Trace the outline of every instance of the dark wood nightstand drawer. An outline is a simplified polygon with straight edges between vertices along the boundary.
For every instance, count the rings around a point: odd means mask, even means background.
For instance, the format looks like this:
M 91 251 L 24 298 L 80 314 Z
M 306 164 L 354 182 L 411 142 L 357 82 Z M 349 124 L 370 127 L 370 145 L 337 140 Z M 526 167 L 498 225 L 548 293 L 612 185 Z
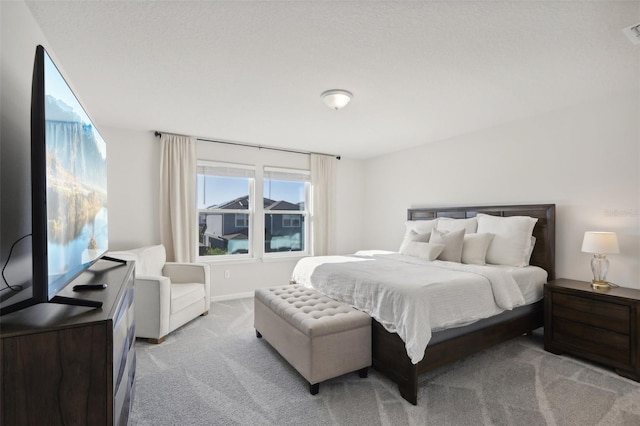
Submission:
M 630 360 L 630 340 L 628 335 L 618 333 L 558 318 L 554 320 L 553 341 L 560 342 L 562 346 L 569 346 L 577 350 L 600 356 L 612 362 L 624 365 L 629 364 Z
M 630 307 L 627 305 L 622 305 L 601 301 L 597 301 L 577 296 L 555 293 L 553 296 L 553 317 L 562 318 L 600 328 L 613 331 L 624 334 L 629 334 L 630 324 Z
M 544 345 L 546 350 L 555 354 L 565 353 L 585 358 L 615 368 L 616 373 L 640 382 L 640 290 L 621 287 L 616 287 L 605 289 L 594 289 L 588 282 L 565 279 L 556 279 L 548 282 L 544 288 L 545 317 L 544 322 Z

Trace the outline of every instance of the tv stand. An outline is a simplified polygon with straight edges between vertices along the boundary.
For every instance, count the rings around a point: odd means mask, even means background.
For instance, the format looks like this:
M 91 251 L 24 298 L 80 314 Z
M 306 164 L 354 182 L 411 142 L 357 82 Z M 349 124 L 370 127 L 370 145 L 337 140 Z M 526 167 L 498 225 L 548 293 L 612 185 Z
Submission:
M 107 288 L 86 295 L 102 305 L 102 309 L 88 310 L 82 307 L 66 304 L 40 303 L 3 316 L 0 332 L 0 425 L 29 425 L 56 424 L 79 425 L 126 425 L 133 400 L 136 365 L 134 309 L 134 262 L 129 262 L 124 266 L 103 269 L 92 274 L 83 274 L 59 292 L 61 298 L 74 300 L 72 288 L 74 284 L 108 283 Z

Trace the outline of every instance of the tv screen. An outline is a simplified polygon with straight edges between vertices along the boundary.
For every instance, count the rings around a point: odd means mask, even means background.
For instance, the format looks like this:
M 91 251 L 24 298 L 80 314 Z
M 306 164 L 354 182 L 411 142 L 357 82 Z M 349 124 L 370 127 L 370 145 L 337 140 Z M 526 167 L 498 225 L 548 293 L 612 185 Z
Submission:
M 32 146 L 33 156 L 32 173 L 39 181 L 34 183 L 34 193 L 38 199 L 33 203 L 34 273 L 34 288 L 39 282 L 46 283 L 46 297 L 49 301 L 70 281 L 104 254 L 108 247 L 107 182 L 106 143 L 44 48 L 38 45 L 36 56 L 36 68 L 42 63 L 43 79 L 43 88 L 33 88 L 39 92 L 36 108 L 44 108 L 44 116 L 32 113 Z M 37 254 L 36 247 L 47 252 Z

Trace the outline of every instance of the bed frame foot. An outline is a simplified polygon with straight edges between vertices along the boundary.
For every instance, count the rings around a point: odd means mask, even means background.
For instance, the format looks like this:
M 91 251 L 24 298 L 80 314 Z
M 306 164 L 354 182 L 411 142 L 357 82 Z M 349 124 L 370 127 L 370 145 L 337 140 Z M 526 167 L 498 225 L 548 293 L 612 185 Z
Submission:
M 363 369 L 358 370 L 358 374 L 360 378 L 367 378 L 368 376 L 368 367 L 361 368 Z
M 401 396 L 410 403 L 417 406 L 417 379 L 411 383 L 406 383 L 402 385 L 398 384 L 398 386 Z
M 309 390 L 312 396 L 318 394 L 319 390 L 319 383 L 315 383 L 317 384 L 310 384 L 309 386 Z

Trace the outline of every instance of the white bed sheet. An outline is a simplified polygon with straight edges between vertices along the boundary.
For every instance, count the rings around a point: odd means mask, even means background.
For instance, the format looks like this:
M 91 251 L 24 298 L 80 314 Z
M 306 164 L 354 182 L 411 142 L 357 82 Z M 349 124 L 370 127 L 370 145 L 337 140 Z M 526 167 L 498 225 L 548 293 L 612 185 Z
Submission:
M 507 272 L 513 277 L 521 291 L 525 301 L 525 305 L 534 303 L 542 299 L 544 294 L 544 285 L 547 281 L 548 275 L 547 271 L 537 266 L 516 267 L 503 265 L 487 265 L 489 266 L 503 270 Z M 393 254 L 397 252 L 381 250 L 361 250 L 354 255 L 371 256 L 389 254 Z M 432 263 L 435 264 L 441 263 L 446 264 L 450 263 L 437 260 Z
M 468 324 L 527 303 L 521 287 L 527 292 L 536 286 L 530 276 L 537 273 L 514 273 L 510 269 L 491 266 L 467 265 L 451 262 L 436 261 L 432 262 L 392 252 L 378 251 L 362 251 L 350 256 L 321 256 L 301 259 L 295 267 L 292 277 L 297 283 L 315 288 L 330 297 L 348 303 L 372 316 L 390 332 L 396 332 L 405 343 L 407 353 L 414 364 L 421 360 L 433 331 Z
M 544 290 L 544 284 L 547 282 L 548 274 L 545 270 L 537 266 L 515 267 L 508 266 L 492 265 L 494 267 L 506 270 L 515 280 L 522 293 L 525 300 L 525 304 L 531 304 L 540 300 L 543 298 Z

